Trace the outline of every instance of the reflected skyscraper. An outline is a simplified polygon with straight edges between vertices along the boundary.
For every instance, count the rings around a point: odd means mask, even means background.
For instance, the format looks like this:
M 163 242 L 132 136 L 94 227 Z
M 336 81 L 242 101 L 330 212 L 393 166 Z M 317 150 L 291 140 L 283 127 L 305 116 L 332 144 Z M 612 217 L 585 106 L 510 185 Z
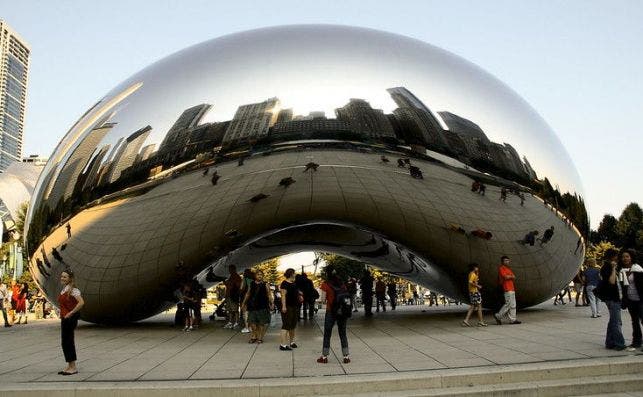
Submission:
M 345 106 L 335 110 L 338 119 L 349 123 L 352 131 L 370 138 L 383 138 L 385 137 L 394 138 L 395 136 L 393 129 L 388 119 L 381 109 L 373 109 L 368 102 L 362 99 L 357 99 L 353 98 Z
M 276 122 L 279 111 L 279 99 L 275 97 L 259 103 L 255 103 L 239 106 L 233 118 L 230 122 L 223 140 L 223 145 L 234 143 L 245 142 L 262 138 L 268 135 L 269 129 Z
M 4 171 L 12 162 L 21 161 L 23 139 L 30 53 L 30 48 L 27 42 L 23 39 L 4 21 L 0 19 L 0 172 Z
M 448 143 L 444 135 L 442 126 L 434 114 L 427 106 L 405 87 L 396 87 L 387 89 L 392 98 L 399 107 L 393 112 L 403 127 L 408 133 L 406 138 L 410 141 L 418 141 L 434 149 L 444 149 L 449 147 Z

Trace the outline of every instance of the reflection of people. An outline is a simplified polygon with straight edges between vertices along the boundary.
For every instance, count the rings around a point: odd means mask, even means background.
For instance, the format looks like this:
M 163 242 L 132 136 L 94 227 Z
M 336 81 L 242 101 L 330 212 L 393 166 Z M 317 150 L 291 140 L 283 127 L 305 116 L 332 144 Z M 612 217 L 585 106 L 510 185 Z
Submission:
M 319 164 L 312 162 L 310 162 L 305 165 L 305 168 L 303 172 L 307 172 L 307 171 L 311 170 L 314 172 L 316 172 L 318 167 L 319 167 Z
M 486 185 L 482 183 L 480 183 L 479 190 L 479 194 L 483 196 L 485 195 L 486 187 Z
M 500 192 L 500 196 L 499 200 L 506 202 L 507 196 L 507 189 L 504 187 L 502 187 Z
M 484 239 L 489 240 L 493 237 L 492 233 L 483 229 L 479 228 L 472 231 L 471 230 L 471 235 Z
M 504 294 L 504 304 L 498 312 L 493 315 L 498 325 L 502 325 L 502 318 L 508 318 L 510 324 L 518 324 L 522 323 L 516 319 L 516 310 L 515 287 L 514 285 L 515 275 L 509 267 L 510 260 L 508 256 L 501 256 L 501 263 L 498 270 L 499 274 L 499 281 L 502 287 Z
M 537 229 L 526 234 L 521 242 L 521 243 L 525 245 L 529 244 L 530 246 L 534 246 L 536 239 L 536 235 L 538 235 L 539 231 L 538 233 Z
M 478 327 L 487 326 L 483 319 L 482 312 L 482 305 L 481 307 L 482 300 L 480 292 L 481 286 L 479 283 L 479 264 L 473 263 L 469 266 L 470 270 L 468 277 L 468 286 L 470 305 L 464 320 L 461 325 L 470 327 L 469 319 L 474 310 L 477 312 L 478 320 Z
M 575 255 L 581 246 L 582 244 L 582 237 L 579 237 L 579 238 L 576 245 L 576 249 L 575 249 L 574 253 Z
M 543 235 L 542 239 L 540 239 L 540 245 L 542 248 L 542 246 L 550 241 L 554 234 L 554 226 L 552 226 L 548 229 L 546 229 Z
M 66 228 L 68 238 L 71 238 L 71 228 L 70 223 L 67 223 Z
M 217 171 L 215 170 L 211 178 L 211 182 L 213 186 L 216 185 L 217 185 L 217 183 L 220 178 Z
M 84 304 L 80 291 L 75 285 L 73 272 L 70 270 L 66 270 L 61 273 L 61 282 L 64 286 L 58 298 L 58 303 L 60 308 L 61 328 L 61 342 L 64 355 L 67 366 L 63 371 L 58 372 L 59 375 L 70 375 L 77 374 L 76 362 L 77 358 L 76 353 L 74 337 L 74 332 L 80 316 L 80 311 Z

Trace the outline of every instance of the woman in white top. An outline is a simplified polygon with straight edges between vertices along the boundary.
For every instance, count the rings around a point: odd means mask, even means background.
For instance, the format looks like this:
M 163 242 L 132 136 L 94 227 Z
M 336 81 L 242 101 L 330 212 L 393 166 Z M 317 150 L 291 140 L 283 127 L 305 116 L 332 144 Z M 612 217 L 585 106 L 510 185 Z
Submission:
M 631 318 L 633 332 L 631 348 L 640 348 L 642 344 L 642 336 L 641 325 L 643 321 L 643 268 L 635 262 L 635 251 L 627 249 L 621 252 L 620 257 L 622 269 L 620 280 L 623 285 L 623 299 L 622 297 L 623 306 L 627 308 Z

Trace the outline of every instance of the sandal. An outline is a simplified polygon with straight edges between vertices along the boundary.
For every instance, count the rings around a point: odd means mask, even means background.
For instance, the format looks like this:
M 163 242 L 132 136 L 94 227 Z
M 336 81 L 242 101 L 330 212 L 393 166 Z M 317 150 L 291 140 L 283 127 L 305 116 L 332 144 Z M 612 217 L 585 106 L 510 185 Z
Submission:
M 463 320 L 461 324 L 464 327 L 471 327 L 471 324 L 469 323 L 465 320 Z
M 479 327 L 486 327 L 488 324 L 484 322 L 478 322 L 477 325 Z

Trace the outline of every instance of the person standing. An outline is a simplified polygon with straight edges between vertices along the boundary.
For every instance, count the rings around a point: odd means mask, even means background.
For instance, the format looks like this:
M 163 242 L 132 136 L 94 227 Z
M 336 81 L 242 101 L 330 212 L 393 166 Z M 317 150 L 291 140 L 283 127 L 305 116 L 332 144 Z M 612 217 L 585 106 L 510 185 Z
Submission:
M 350 363 L 349 351 L 347 335 L 346 331 L 347 317 L 339 312 L 336 296 L 341 293 L 348 294 L 347 287 L 340 278 L 332 265 L 327 265 L 323 275 L 324 281 L 321 286 L 322 291 L 325 293 L 326 307 L 323 338 L 322 354 L 317 360 L 318 363 L 328 364 L 328 356 L 330 352 L 330 341 L 334 325 L 337 324 L 338 331 L 343 357 L 343 363 Z
M 242 279 L 237 272 L 236 265 L 229 265 L 229 277 L 225 281 L 225 295 L 226 307 L 228 318 L 228 323 L 224 325 L 224 328 L 234 329 L 238 326 L 239 318 L 239 314 L 240 292 L 242 283 Z
M 620 260 L 623 269 L 622 274 L 622 281 L 624 290 L 623 299 L 631 318 L 632 327 L 633 333 L 630 347 L 635 348 L 640 348 L 642 344 L 642 337 L 641 324 L 643 324 L 643 268 L 639 264 L 635 263 L 635 251 L 627 249 L 621 252 Z
M 17 303 L 21 289 L 16 280 L 11 280 L 11 293 L 10 297 L 11 301 L 11 305 L 9 313 L 10 320 L 12 324 L 15 324 L 15 315 L 17 307 Z
M 481 302 L 482 304 L 482 300 L 480 290 L 482 288 L 479 282 L 479 265 L 473 262 L 470 266 L 470 271 L 468 275 L 468 287 L 470 303 L 470 306 L 462 323 L 463 326 L 469 327 L 472 325 L 468 322 L 474 310 L 477 311 L 478 321 L 477 326 L 482 327 L 487 326 L 483 319 Z
M 382 311 L 386 313 L 385 295 L 386 297 L 386 285 L 382 279 L 382 277 L 379 277 L 375 285 L 376 303 L 376 312 L 380 312 L 380 304 L 382 307 Z
M 574 277 L 573 280 L 575 295 L 575 306 L 578 307 L 582 306 L 582 302 L 581 298 L 583 293 L 583 286 L 584 282 L 583 269 L 581 268 L 580 267 L 577 273 Z M 580 303 L 579 302 L 580 299 Z
M 250 336 L 249 343 L 263 343 L 263 339 L 268 326 L 270 323 L 270 312 L 273 307 L 273 295 L 268 285 L 264 280 L 264 273 L 261 271 L 256 271 L 255 278 L 247 291 L 242 304 L 242 310 L 246 310 L 248 314 L 248 323 L 250 330 Z
M 363 274 L 360 280 L 360 286 L 362 297 L 362 302 L 364 306 L 364 313 L 366 317 L 372 316 L 372 308 L 373 286 L 373 278 L 369 270 L 365 269 Z
M 587 260 L 586 266 L 587 266 L 584 272 L 584 277 L 586 284 L 586 295 L 589 301 L 591 312 L 591 318 L 596 318 L 601 317 L 599 305 L 600 301 L 595 295 L 594 292 L 600 281 L 600 273 L 595 259 L 591 258 Z
M 4 327 L 10 327 L 12 326 L 9 322 L 7 315 L 7 309 L 11 307 L 11 293 L 7 288 L 6 284 L 0 281 L 0 311 L 2 311 L 3 318 L 4 322 Z
M 516 317 L 516 308 L 515 287 L 514 283 L 515 275 L 509 267 L 510 260 L 508 256 L 501 256 L 501 263 L 499 267 L 499 282 L 502 287 L 504 295 L 504 304 L 498 312 L 493 315 L 498 325 L 502 325 L 502 319 L 506 317 L 509 321 L 509 324 L 521 324 L 521 321 L 518 321 Z
M 390 279 L 388 284 L 387 285 L 387 294 L 389 298 L 392 310 L 396 310 L 397 300 L 397 285 L 394 279 Z
M 70 269 L 62 271 L 60 279 L 64 287 L 58 297 L 58 303 L 60 308 L 61 328 L 61 343 L 67 367 L 57 374 L 66 376 L 69 375 L 77 374 L 76 360 L 77 360 L 74 337 L 74 331 L 77 326 L 80 315 L 80 311 L 85 304 L 79 289 L 75 286 L 73 273 Z
M 298 322 L 299 304 L 299 292 L 295 283 L 295 270 L 289 267 L 284 274 L 285 280 L 280 284 L 281 302 L 281 313 L 282 321 L 280 350 L 284 351 L 288 351 L 298 347 L 295 341 L 295 330 Z
M 357 291 L 357 281 L 354 277 L 350 277 L 346 285 L 351 298 L 351 303 L 353 308 L 353 312 L 357 312 L 357 303 L 356 299 Z
M 607 349 L 635 351 L 635 348 L 626 347 L 622 332 L 621 309 L 621 300 L 622 292 L 618 280 L 619 269 L 617 260 L 618 258 L 618 252 L 614 249 L 607 249 L 604 255 L 604 263 L 600 271 L 602 282 L 600 287 L 602 291 L 603 299 L 609 311 L 609 319 L 606 333 L 605 346 Z

